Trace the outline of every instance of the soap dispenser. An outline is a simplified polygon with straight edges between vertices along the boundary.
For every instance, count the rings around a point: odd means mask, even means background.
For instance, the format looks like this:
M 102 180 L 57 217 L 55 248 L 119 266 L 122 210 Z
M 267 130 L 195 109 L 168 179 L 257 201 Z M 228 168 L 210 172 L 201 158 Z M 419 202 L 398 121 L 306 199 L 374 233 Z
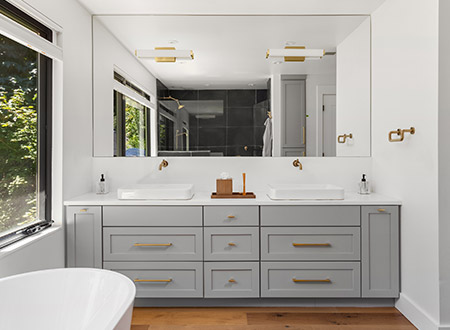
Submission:
M 369 181 L 366 180 L 366 175 L 364 174 L 363 173 L 361 181 L 359 185 L 359 193 L 362 194 L 370 194 L 370 188 Z
M 104 174 L 101 174 L 101 176 L 100 180 L 97 185 L 97 189 L 96 189 L 97 194 L 107 194 L 108 192 L 107 185 L 106 183 Z

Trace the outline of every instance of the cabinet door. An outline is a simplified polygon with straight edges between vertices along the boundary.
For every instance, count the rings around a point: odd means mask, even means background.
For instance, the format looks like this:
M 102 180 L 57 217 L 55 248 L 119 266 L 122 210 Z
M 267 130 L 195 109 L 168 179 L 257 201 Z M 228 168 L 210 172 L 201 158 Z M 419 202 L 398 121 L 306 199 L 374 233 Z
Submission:
M 306 90 L 305 88 L 306 84 L 304 79 L 300 80 L 282 80 L 282 144 L 283 150 L 286 148 L 304 148 L 306 145 Z
M 399 208 L 396 206 L 368 206 L 362 208 L 362 297 L 398 297 L 399 293 Z
M 102 268 L 102 213 L 101 206 L 75 207 L 67 207 L 66 231 L 67 243 L 67 267 L 81 267 Z

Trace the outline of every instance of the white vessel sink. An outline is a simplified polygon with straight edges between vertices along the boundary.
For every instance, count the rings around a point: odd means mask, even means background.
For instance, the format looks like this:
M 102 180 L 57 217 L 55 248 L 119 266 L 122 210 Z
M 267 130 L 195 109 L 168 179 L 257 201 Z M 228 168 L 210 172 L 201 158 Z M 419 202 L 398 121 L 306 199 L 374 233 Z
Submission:
M 318 200 L 327 199 L 340 200 L 344 199 L 344 189 L 340 187 L 332 185 L 324 184 L 273 184 L 269 186 L 269 191 L 268 196 L 272 199 L 278 200 L 279 199 L 293 199 L 295 200 L 299 199 L 306 200 Z
M 135 184 L 118 189 L 118 199 L 144 200 L 148 199 L 157 200 L 185 200 L 190 199 L 194 196 L 193 188 L 193 184 Z

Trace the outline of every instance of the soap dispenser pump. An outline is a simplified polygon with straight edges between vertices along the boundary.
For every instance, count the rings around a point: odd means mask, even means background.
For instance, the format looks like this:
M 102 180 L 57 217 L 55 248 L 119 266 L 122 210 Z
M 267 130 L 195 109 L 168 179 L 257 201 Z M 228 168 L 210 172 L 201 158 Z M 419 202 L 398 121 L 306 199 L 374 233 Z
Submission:
M 370 188 L 369 181 L 366 180 L 366 175 L 364 174 L 363 173 L 362 178 L 359 187 L 359 193 L 362 194 L 370 194 Z
M 107 194 L 108 192 L 105 178 L 104 174 L 101 174 L 101 176 L 100 180 L 97 185 L 97 194 Z

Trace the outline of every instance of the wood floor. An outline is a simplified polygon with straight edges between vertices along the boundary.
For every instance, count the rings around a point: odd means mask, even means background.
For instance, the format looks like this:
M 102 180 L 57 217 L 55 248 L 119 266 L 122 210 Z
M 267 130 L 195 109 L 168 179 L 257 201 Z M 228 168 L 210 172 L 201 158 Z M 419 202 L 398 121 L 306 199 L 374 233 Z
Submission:
M 377 308 L 311 308 L 307 307 L 297 308 L 265 308 L 134 308 L 131 330 L 191 330 L 195 329 L 204 330 L 275 330 L 284 329 L 319 330 L 329 329 L 376 330 L 405 330 L 416 329 L 403 315 L 394 308 L 389 307 Z

